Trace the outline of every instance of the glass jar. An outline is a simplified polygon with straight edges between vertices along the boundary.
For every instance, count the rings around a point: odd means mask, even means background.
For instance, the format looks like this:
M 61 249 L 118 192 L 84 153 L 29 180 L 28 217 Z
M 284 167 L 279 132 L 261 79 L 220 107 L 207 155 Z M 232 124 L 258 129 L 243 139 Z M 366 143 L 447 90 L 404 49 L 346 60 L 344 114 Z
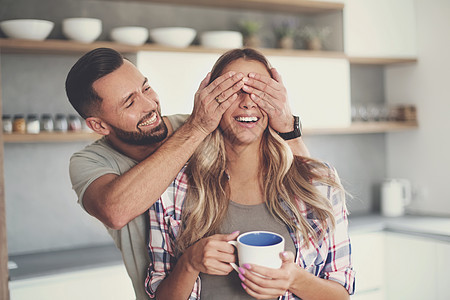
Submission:
M 52 116 L 49 114 L 43 114 L 41 118 L 41 131 L 50 132 L 52 132 L 54 129 L 54 124 Z
M 69 126 L 68 126 L 70 131 L 81 131 L 82 127 L 82 125 L 79 117 L 75 115 L 69 115 Z
M 13 123 L 12 119 L 10 115 L 3 115 L 2 117 L 3 129 L 3 133 L 5 133 L 9 134 L 13 132 Z
M 16 133 L 26 133 L 26 121 L 23 114 L 17 114 L 14 116 L 13 127 L 13 132 Z
M 27 118 L 26 129 L 27 133 L 32 134 L 38 134 L 40 131 L 40 122 L 38 116 L 35 114 L 29 114 Z
M 68 128 L 68 122 L 66 116 L 63 114 L 57 114 L 55 118 L 54 129 L 55 131 L 62 132 L 67 132 Z

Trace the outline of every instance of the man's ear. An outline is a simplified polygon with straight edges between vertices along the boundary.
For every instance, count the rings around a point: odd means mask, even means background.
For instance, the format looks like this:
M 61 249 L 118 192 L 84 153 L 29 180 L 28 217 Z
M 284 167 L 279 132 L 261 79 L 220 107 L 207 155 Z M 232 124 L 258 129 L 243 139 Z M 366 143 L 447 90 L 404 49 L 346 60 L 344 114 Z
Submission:
M 110 132 L 109 126 L 99 118 L 95 117 L 89 117 L 85 119 L 87 126 L 95 132 L 101 135 L 108 135 Z

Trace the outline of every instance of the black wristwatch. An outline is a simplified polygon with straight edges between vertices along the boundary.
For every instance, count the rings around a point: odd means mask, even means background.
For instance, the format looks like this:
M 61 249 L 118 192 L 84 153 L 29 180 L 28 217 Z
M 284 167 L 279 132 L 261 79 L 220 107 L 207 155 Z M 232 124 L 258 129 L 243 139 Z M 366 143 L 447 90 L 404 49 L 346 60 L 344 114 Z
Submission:
M 277 132 L 281 138 L 282 137 L 285 140 L 290 140 L 296 138 L 301 137 L 302 133 L 302 126 L 300 120 L 298 116 L 294 116 L 294 130 L 290 132 L 283 133 Z

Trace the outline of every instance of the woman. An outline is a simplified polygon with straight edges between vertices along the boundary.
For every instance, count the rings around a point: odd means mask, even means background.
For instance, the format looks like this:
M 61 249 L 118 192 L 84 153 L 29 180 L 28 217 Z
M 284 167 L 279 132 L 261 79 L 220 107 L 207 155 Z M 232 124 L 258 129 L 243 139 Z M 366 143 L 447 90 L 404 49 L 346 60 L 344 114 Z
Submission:
M 199 147 L 184 170 L 174 180 L 172 193 L 167 194 L 149 210 L 151 227 L 149 246 L 151 260 L 146 285 L 149 295 L 162 299 L 250 299 L 275 299 L 283 295 L 285 299 L 348 299 L 354 288 L 354 275 L 351 264 L 344 193 L 334 170 L 323 163 L 303 157 L 293 155 L 286 142 L 270 127 L 267 115 L 257 104 L 262 96 L 270 97 L 283 87 L 278 75 L 274 75 L 264 56 L 252 49 L 236 49 L 223 54 L 213 67 L 210 82 L 227 71 L 243 72 L 245 85 L 239 93 L 238 98 L 223 115 L 220 125 Z M 252 230 L 268 230 L 284 235 L 286 251 L 280 254 L 283 263 L 280 269 L 271 269 L 255 265 L 240 266 L 238 275 L 228 263 L 235 261 L 234 248 L 226 242 L 236 239 L 237 235 Z M 272 82 L 263 94 L 257 87 L 259 81 Z

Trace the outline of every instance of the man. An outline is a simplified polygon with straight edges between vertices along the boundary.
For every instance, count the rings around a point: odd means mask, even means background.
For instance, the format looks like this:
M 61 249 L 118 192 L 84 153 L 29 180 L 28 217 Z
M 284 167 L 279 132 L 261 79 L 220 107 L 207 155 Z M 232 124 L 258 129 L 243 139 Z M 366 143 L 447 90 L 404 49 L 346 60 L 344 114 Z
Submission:
M 105 136 L 73 155 L 70 162 L 70 176 L 80 204 L 86 211 L 104 224 L 120 250 L 128 273 L 132 281 L 137 299 L 148 299 L 143 285 L 149 261 L 146 244 L 148 226 L 146 218 L 142 215 L 163 193 L 203 139 L 217 127 L 223 114 L 236 99 L 238 92 L 245 90 L 253 95 L 256 103 L 268 113 L 271 121 L 270 125 L 279 132 L 294 132 L 293 138 L 288 141 L 294 153 L 304 155 L 307 151 L 299 137 L 298 129 L 294 130 L 294 119 L 288 106 L 286 93 L 279 76 L 275 71 L 274 80 L 255 75 L 251 78 L 231 72 L 224 74 L 209 85 L 209 74 L 204 79 L 195 95 L 193 112 L 189 117 L 180 115 L 165 117 L 161 116 L 158 96 L 148 81 L 131 62 L 125 59 L 117 51 L 106 48 L 99 48 L 89 52 L 79 59 L 71 69 L 66 80 L 66 90 L 69 101 L 93 131 Z

